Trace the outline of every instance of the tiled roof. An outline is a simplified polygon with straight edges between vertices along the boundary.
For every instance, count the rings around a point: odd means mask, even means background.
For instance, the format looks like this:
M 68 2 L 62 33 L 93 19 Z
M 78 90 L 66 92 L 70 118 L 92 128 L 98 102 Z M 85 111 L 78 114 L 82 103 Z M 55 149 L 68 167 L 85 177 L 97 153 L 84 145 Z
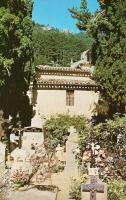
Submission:
M 43 70 L 41 71 L 45 70 L 48 71 L 52 71 L 67 72 L 78 72 L 82 73 L 80 72 L 85 73 L 83 72 L 91 74 L 92 72 L 91 73 L 91 68 L 89 67 L 83 67 L 83 69 L 78 68 L 66 67 L 56 67 L 48 66 L 44 65 L 46 66 L 42 65 L 40 65 L 35 68 L 40 71 Z
M 91 79 L 77 80 L 62 79 L 41 79 L 37 81 L 37 84 L 47 84 L 52 85 L 50 84 L 57 85 L 87 85 L 90 86 L 88 85 L 95 86 L 96 86 L 95 82 Z
M 92 74 L 89 67 L 86 67 L 82 69 L 77 69 L 65 67 L 55 67 L 43 66 L 39 65 L 37 68 L 37 71 L 33 87 L 39 89 L 39 90 L 44 89 L 48 89 L 52 90 L 59 89 L 64 89 L 85 90 L 98 90 L 98 88 L 94 80 L 92 80 L 91 76 Z M 62 78 L 59 77 L 62 76 Z

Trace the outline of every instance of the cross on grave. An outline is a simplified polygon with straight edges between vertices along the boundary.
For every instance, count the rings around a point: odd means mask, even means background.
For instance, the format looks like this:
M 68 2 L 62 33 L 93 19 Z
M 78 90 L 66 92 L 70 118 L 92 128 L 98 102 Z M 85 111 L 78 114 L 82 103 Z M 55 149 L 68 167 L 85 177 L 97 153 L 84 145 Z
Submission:
M 97 177 L 95 176 L 91 176 L 90 179 L 90 184 L 83 184 L 82 187 L 82 191 L 85 192 L 90 192 L 90 200 L 96 200 L 96 193 L 104 193 L 104 185 L 99 184 L 97 181 Z

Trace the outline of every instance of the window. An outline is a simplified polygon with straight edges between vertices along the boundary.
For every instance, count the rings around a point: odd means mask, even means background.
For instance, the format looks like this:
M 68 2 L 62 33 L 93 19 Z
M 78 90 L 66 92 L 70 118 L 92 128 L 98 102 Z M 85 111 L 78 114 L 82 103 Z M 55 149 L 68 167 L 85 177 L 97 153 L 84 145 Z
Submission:
M 69 106 L 74 106 L 74 90 L 67 90 L 66 93 L 66 105 Z

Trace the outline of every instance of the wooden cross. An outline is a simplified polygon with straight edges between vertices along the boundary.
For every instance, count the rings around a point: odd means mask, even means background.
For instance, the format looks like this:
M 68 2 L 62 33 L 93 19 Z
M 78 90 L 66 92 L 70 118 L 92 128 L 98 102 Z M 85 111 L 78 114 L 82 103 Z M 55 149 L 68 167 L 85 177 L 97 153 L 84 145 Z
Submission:
M 82 192 L 90 192 L 90 200 L 96 200 L 96 193 L 104 193 L 104 185 L 99 184 L 97 181 L 97 177 L 95 176 L 91 176 L 91 179 L 90 184 L 83 184 L 82 187 Z

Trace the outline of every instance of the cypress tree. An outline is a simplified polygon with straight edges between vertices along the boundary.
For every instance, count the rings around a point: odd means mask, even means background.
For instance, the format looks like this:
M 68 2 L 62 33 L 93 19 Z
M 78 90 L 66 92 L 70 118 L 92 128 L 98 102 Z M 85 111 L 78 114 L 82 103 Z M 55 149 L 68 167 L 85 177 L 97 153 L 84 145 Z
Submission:
M 20 120 L 25 121 L 23 116 L 26 116 L 25 112 L 28 108 L 28 100 L 26 93 L 29 85 L 31 72 L 31 63 L 33 54 L 32 45 L 32 29 L 33 25 L 32 20 L 32 1 L 30 0 L 0 0 L 0 107 L 4 112 L 4 117 L 7 118 L 10 114 L 14 119 L 19 112 Z
M 107 102 L 108 108 L 108 113 L 111 117 L 115 112 L 123 113 L 125 112 L 126 96 L 126 38 L 126 0 L 98 0 L 100 6 L 99 10 L 94 13 L 93 15 L 89 12 L 87 8 L 86 1 L 82 0 L 81 8 L 80 10 L 76 9 L 71 9 L 72 15 L 78 19 L 79 23 L 81 22 L 84 26 L 81 25 L 82 29 L 88 31 L 92 36 L 94 40 L 94 43 L 92 47 L 93 54 L 92 55 L 92 60 L 96 67 L 95 68 L 94 77 L 100 89 L 103 101 Z

